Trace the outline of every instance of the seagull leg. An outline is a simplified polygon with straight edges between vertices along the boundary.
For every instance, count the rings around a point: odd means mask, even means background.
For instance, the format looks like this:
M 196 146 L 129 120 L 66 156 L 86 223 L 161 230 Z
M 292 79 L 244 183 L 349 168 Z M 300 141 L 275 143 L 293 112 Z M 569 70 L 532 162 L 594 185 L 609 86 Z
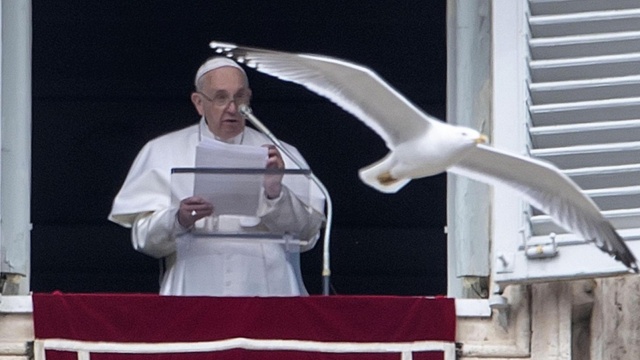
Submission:
M 383 185 L 388 186 L 397 182 L 398 180 L 391 175 L 389 171 L 379 174 L 377 178 L 379 182 Z

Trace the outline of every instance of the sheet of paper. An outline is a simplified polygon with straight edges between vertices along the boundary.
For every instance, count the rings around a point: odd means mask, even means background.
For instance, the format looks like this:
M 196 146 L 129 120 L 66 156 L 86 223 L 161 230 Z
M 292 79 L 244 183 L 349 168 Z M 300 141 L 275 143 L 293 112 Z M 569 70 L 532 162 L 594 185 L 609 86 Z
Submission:
M 213 204 L 217 214 L 228 214 L 252 216 L 256 215 L 264 178 L 262 174 L 224 174 L 196 173 L 194 179 L 194 195 L 203 197 Z M 233 145 L 205 138 L 200 143 L 196 149 L 196 158 L 195 167 L 200 168 L 244 169 L 251 168 L 265 169 L 268 155 L 268 151 L 265 147 L 241 145 Z

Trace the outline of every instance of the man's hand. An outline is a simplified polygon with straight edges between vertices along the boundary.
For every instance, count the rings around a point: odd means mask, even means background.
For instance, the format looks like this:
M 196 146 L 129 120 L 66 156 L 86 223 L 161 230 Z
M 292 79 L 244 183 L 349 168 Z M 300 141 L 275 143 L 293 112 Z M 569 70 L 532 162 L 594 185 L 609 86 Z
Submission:
M 180 203 L 179 209 L 177 213 L 177 217 L 179 224 L 185 228 L 190 228 L 198 220 L 204 217 L 212 215 L 214 211 L 213 205 L 202 198 L 193 196 L 183 199 Z
M 281 183 L 283 174 L 266 174 L 264 182 L 264 186 L 267 198 L 272 199 L 277 198 L 280 194 L 282 186 Z M 269 169 L 285 169 L 283 158 L 277 148 L 273 145 L 262 145 L 268 148 L 268 158 L 266 168 Z

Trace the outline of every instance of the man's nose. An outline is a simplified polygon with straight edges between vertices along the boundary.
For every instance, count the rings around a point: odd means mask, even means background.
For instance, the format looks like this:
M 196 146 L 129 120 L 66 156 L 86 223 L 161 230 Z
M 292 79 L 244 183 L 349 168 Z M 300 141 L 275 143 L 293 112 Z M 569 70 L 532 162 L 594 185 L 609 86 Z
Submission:
M 238 107 L 235 100 L 233 99 L 231 99 L 227 105 L 225 110 L 231 113 L 235 113 L 238 111 Z

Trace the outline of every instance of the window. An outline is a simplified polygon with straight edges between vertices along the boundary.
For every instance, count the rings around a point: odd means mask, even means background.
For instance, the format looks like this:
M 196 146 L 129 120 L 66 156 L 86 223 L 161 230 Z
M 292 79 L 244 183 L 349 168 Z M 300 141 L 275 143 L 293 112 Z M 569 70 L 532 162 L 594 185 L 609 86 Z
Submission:
M 494 16 L 493 81 L 493 138 L 495 146 L 552 162 L 575 181 L 596 203 L 636 254 L 640 254 L 640 218 L 640 72 L 640 5 L 629 1 L 532 1 L 501 2 L 500 16 Z M 537 212 L 507 190 L 495 188 L 493 197 L 493 246 L 492 262 L 494 281 L 500 284 L 610 275 L 626 272 L 626 268 L 593 245 L 557 227 L 548 216 Z M 538 244 L 557 247 L 557 254 L 541 258 L 527 258 L 525 247 Z

